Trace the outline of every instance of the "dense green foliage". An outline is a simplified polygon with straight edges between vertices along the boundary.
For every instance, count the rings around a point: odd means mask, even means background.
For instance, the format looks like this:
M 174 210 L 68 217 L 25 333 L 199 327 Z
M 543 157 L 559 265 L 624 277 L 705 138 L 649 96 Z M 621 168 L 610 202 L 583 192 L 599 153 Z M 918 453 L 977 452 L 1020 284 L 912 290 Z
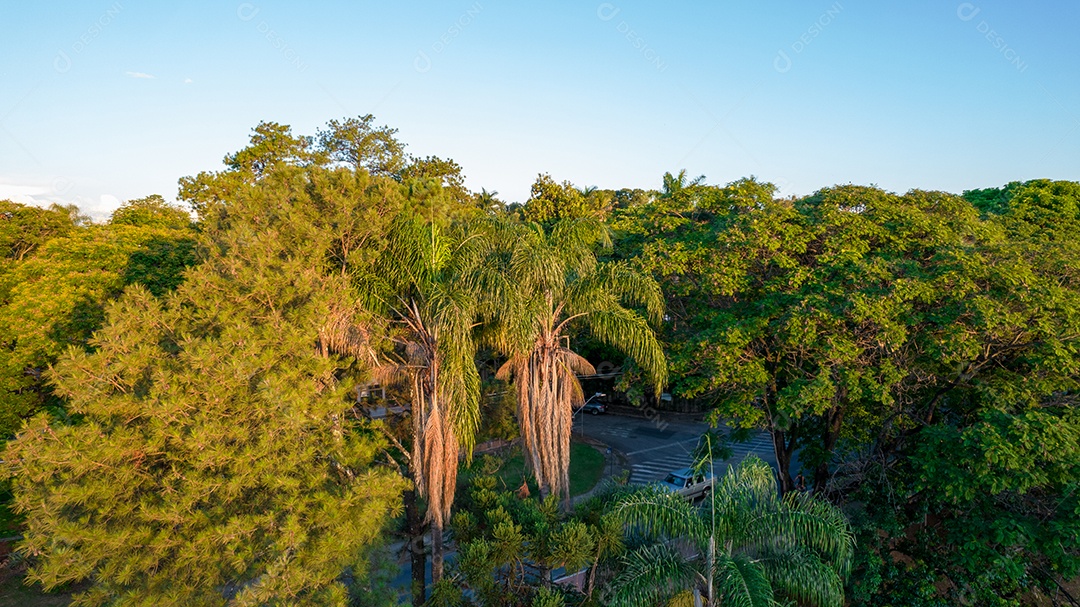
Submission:
M 0 249 L 5 269 L 11 263 L 20 261 L 42 244 L 52 238 L 68 233 L 74 226 L 71 214 L 68 210 L 56 205 L 46 209 L 22 205 L 3 199 L 0 203 Z
M 3 202 L 12 218 L 1 222 L 3 243 L 11 251 L 0 268 L 0 368 L 0 436 L 12 436 L 24 420 L 48 405 L 55 411 L 62 409 L 44 380 L 44 373 L 68 347 L 86 348 L 91 334 L 103 324 L 105 303 L 117 297 L 127 285 L 141 284 L 158 296 L 178 286 L 184 270 L 195 262 L 194 235 L 189 217 L 181 210 L 167 206 L 159 196 L 128 202 L 115 212 L 111 221 L 103 225 L 73 226 L 67 209 L 41 210 Z
M 720 187 L 673 184 L 648 204 L 621 211 L 616 223 L 624 235 L 617 250 L 659 276 L 672 321 L 666 326 L 676 394 L 714 403 L 716 417 L 771 431 L 781 466 L 781 481 L 790 490 L 794 452 L 814 474 L 814 487 L 838 502 L 858 502 L 867 514 L 862 590 L 871 596 L 890 596 L 892 579 L 878 573 L 896 553 L 915 560 L 912 571 L 928 570 L 933 583 L 946 579 L 953 598 L 993 596 L 1008 603 L 1037 588 L 1050 589 L 1077 574 L 1080 542 L 1075 541 L 1080 520 L 1076 507 L 1078 427 L 1075 400 L 1080 359 L 1080 289 L 1076 183 L 1040 181 L 966 194 L 980 205 L 950 194 L 914 191 L 901 196 L 855 185 L 826 189 L 801 200 L 776 200 L 770 185 L 747 180 Z
M 244 211 L 263 201 L 234 201 L 227 227 L 211 231 L 205 247 L 230 252 L 204 261 L 175 293 L 159 300 L 143 287 L 131 288 L 109 308 L 107 322 L 91 341 L 92 353 L 71 349 L 52 374 L 57 391 L 82 422 L 57 425 L 40 416 L 7 447 L 6 463 L 15 488 L 17 508 L 28 516 L 23 552 L 37 559 L 31 576 L 48 587 L 81 579 L 94 582 L 77 600 L 84 605 L 259 605 L 282 600 L 297 604 L 346 604 L 346 589 L 337 581 L 345 567 L 356 566 L 363 547 L 377 540 L 404 484 L 398 476 L 371 467 L 380 445 L 346 416 L 351 407 L 338 376 L 355 363 L 314 347 L 324 323 L 341 304 L 340 282 L 324 278 L 320 244 L 300 213 L 275 222 L 253 207 L 260 220 L 256 226 Z
M 1038 180 L 953 194 L 915 190 L 901 194 L 855 185 L 826 188 L 802 198 L 778 199 L 773 185 L 750 178 L 719 186 L 669 172 L 658 191 L 582 189 L 541 174 L 521 205 L 467 190 L 460 165 L 446 158 L 408 155 L 395 133 L 369 115 L 332 122 L 309 138 L 273 122 L 257 125 L 247 147 L 224 158 L 224 169 L 181 179 L 180 194 L 196 218 L 155 196 L 127 202 L 105 223 L 91 223 L 70 207 L 35 208 L 0 200 L 0 435 L 11 437 L 2 460 L 23 524 L 30 577 L 51 586 L 85 580 L 84 605 L 342 604 L 361 601 L 354 580 L 369 579 L 373 556 L 404 493 L 405 539 L 423 578 L 425 521 L 431 524 L 435 578 L 441 572 L 442 530 L 451 520 L 459 559 L 432 598 L 436 603 L 597 604 L 674 596 L 687 587 L 731 597 L 874 605 L 1062 603 L 1080 565 L 1080 183 Z M 568 410 L 581 396 L 577 378 L 596 353 L 624 366 L 620 386 L 634 399 L 669 389 L 680 407 L 708 411 L 715 423 L 770 432 L 779 463 L 780 498 L 764 468 L 749 465 L 721 482 L 716 516 L 653 492 L 616 489 L 573 510 L 498 489 L 491 473 L 457 484 L 458 459 L 469 459 L 475 439 L 523 436 L 527 465 L 542 489 L 567 496 Z M 409 410 L 383 423 L 362 422 L 354 390 L 378 382 Z M 549 587 L 545 573 L 562 566 L 589 571 L 583 594 Z M 835 533 L 778 522 L 801 512 L 824 516 Z M 850 555 L 843 523 L 823 499 L 849 514 L 858 544 Z M 799 471 L 810 473 L 814 498 L 790 491 Z M 753 512 L 774 522 L 772 540 L 762 540 Z
M 592 563 L 597 552 L 596 531 L 583 521 L 562 516 L 555 494 L 543 500 L 525 498 L 500 486 L 498 473 L 500 461 L 485 455 L 465 488 L 461 506 L 453 518 L 454 535 L 459 547 L 459 555 L 450 581 L 434 591 L 433 601 L 444 604 L 497 606 L 504 605 L 529 605 L 536 597 L 542 580 L 558 567 L 574 572 Z M 462 590 L 468 590 L 473 600 L 468 600 Z
M 689 593 L 705 605 L 771 605 L 793 600 L 801 605 L 841 607 L 844 603 L 843 585 L 851 564 L 854 543 L 844 515 L 829 503 L 800 492 L 791 492 L 781 499 L 771 467 L 756 458 L 750 458 L 720 477 L 700 508 L 692 506 L 683 497 L 661 488 L 648 485 L 619 497 L 612 512 L 627 523 L 637 544 L 625 557 L 609 591 L 612 605 L 657 605 Z
M 526 221 L 545 224 L 562 219 L 582 219 L 587 218 L 604 219 L 611 207 L 611 197 L 609 193 L 595 189 L 579 190 L 568 182 L 557 183 L 548 174 L 541 174 L 531 187 L 530 197 L 520 209 L 522 218 Z
M 891 447 L 896 463 L 884 471 L 894 491 L 873 491 L 879 501 L 869 500 L 872 525 L 892 529 L 891 546 L 913 556 L 916 580 L 919 571 L 934 571 L 935 583 L 947 579 L 949 598 L 991 605 L 1017 605 L 1036 596 L 1062 596 L 1060 586 L 1080 573 L 1080 427 L 1077 404 L 1080 285 L 1080 239 L 1080 185 L 1068 182 L 1038 181 L 1009 186 L 998 193 L 1009 201 L 1003 213 L 986 215 L 999 237 L 983 253 L 965 264 L 971 274 L 958 276 L 941 342 L 952 347 L 935 356 L 937 363 L 954 366 L 918 410 L 923 422 L 914 430 L 898 435 Z M 864 487 L 853 494 L 867 497 L 872 488 Z M 902 534 L 900 528 L 921 530 L 918 535 Z M 875 575 L 872 558 L 868 571 Z

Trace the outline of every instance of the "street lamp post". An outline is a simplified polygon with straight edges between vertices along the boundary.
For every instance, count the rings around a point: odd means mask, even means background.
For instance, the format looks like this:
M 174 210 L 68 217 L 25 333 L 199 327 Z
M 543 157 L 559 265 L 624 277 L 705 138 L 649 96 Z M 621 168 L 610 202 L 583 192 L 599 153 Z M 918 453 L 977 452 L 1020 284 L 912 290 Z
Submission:
M 591 401 L 596 398 L 605 397 L 607 394 L 597 392 L 586 400 L 574 415 L 580 415 L 581 419 L 580 424 L 581 435 L 584 436 L 584 421 L 585 417 L 583 413 L 585 405 L 586 405 Z

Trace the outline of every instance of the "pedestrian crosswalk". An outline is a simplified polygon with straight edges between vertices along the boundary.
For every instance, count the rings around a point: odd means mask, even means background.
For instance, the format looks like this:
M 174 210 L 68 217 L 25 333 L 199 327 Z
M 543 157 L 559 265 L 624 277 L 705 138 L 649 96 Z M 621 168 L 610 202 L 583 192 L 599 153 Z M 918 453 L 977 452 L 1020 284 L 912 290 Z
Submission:
M 772 438 L 768 432 L 760 432 L 751 440 L 745 443 L 730 442 L 728 446 L 733 452 L 733 460 L 738 461 L 747 455 L 752 453 L 757 455 L 763 459 L 775 459 Z
M 629 478 L 629 483 L 642 484 L 663 479 L 672 471 L 688 467 L 692 461 L 689 453 L 678 453 L 678 454 L 650 456 L 647 462 L 631 464 L 631 472 Z
M 629 483 L 642 484 L 664 479 L 669 472 L 690 466 L 692 458 L 691 454 L 694 445 L 690 443 L 673 444 L 670 449 L 652 451 L 640 455 L 641 461 L 630 465 Z M 737 463 L 752 453 L 769 462 L 774 459 L 771 437 L 764 431 L 745 443 L 730 443 L 732 457 L 726 460 L 716 460 L 717 474 L 722 465 Z

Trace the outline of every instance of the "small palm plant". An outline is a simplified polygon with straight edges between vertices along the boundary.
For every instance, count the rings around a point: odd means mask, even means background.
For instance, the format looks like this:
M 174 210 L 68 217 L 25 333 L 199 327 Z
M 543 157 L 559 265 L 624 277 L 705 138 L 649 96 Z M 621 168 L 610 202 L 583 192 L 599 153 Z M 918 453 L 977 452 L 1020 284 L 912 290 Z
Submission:
M 727 605 L 767 606 L 791 602 L 819 607 L 844 605 L 843 583 L 853 555 L 853 537 L 843 513 L 827 502 L 797 491 L 780 498 L 771 467 L 753 456 L 716 481 L 714 490 L 701 507 L 696 507 L 678 495 L 654 486 L 645 486 L 622 497 L 614 508 L 640 546 L 623 557 L 622 570 L 613 583 L 610 593 L 611 605 L 650 606 L 681 598 L 708 606 Z

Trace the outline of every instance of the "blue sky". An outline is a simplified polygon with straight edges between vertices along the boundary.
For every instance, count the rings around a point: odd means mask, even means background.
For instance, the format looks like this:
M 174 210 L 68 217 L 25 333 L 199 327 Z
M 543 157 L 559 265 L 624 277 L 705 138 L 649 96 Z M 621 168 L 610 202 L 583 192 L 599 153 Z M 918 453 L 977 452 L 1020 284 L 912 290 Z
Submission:
M 804 194 L 838 183 L 875 184 L 895 192 L 918 188 L 954 191 L 1040 177 L 1080 180 L 1080 2 L 937 1 L 869 2 L 842 0 L 687 2 L 554 2 L 526 4 L 494 0 L 320 3 L 310 6 L 266 1 L 165 3 L 130 0 L 97 0 L 74 3 L 3 2 L 0 12 L 0 197 L 25 202 L 74 202 L 101 218 L 122 200 L 158 193 L 173 200 L 179 177 L 220 168 L 222 156 L 245 146 L 251 128 L 264 119 L 292 125 L 296 133 L 311 134 L 330 119 L 374 113 L 378 121 L 396 128 L 412 154 L 451 157 L 463 166 L 470 188 L 496 190 L 506 201 L 524 200 L 538 172 L 582 186 L 657 188 L 664 172 L 682 169 L 720 185 L 750 174 L 779 185 L 783 194 Z

